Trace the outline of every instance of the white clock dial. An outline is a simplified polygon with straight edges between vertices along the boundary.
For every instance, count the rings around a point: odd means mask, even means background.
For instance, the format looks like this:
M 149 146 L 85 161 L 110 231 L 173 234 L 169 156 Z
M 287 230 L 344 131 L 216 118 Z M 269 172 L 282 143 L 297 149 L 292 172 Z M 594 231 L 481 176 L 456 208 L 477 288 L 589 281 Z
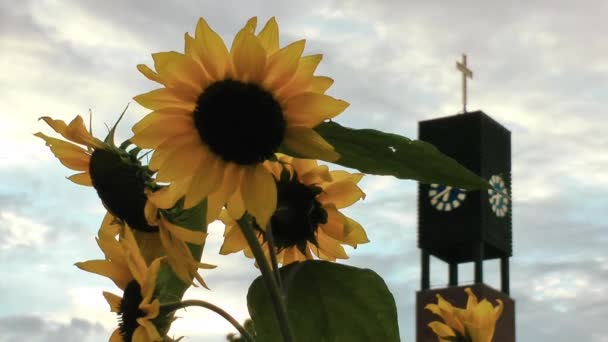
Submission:
M 431 205 L 436 209 L 440 211 L 450 211 L 455 209 L 459 207 L 466 198 L 466 192 L 462 189 L 444 185 L 438 184 L 431 184 L 428 194 L 430 201 Z
M 489 202 L 493 211 L 497 217 L 504 217 L 508 212 L 509 203 L 509 199 L 508 190 L 504 181 L 499 175 L 494 175 L 490 178 L 489 182 L 493 189 L 488 190 Z

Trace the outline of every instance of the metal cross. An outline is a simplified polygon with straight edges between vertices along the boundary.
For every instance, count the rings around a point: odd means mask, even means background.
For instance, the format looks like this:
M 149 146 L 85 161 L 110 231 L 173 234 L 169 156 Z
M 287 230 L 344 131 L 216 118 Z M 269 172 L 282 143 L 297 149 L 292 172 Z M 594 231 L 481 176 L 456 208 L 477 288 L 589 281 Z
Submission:
M 462 72 L 462 93 L 463 109 L 463 113 L 467 113 L 466 104 L 467 106 L 467 78 L 473 79 L 473 74 L 472 70 L 468 69 L 467 66 L 467 58 L 466 54 L 462 54 L 462 63 L 460 62 L 456 62 L 456 66 L 459 71 Z

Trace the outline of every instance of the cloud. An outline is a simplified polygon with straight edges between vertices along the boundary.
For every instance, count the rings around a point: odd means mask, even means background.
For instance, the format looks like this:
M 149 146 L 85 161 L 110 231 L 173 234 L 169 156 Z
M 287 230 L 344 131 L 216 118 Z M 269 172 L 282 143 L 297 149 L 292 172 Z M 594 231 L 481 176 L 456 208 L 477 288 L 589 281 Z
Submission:
M 5 342 L 19 342 L 23 341 L 40 342 L 96 342 L 105 340 L 109 338 L 109 332 L 99 324 L 95 324 L 83 319 L 73 318 L 67 323 L 56 322 L 37 316 L 9 316 L 7 317 L 0 317 L 0 330 L 2 333 L 0 336 L 0 341 Z

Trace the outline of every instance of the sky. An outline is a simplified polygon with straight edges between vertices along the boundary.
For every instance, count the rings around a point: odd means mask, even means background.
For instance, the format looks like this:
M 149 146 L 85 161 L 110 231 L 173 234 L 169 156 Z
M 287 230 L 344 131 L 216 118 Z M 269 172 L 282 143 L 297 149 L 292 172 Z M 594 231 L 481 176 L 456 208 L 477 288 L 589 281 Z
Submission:
M 469 110 L 483 110 L 512 132 L 513 256 L 511 260 L 511 295 L 516 301 L 517 341 L 608 341 L 608 210 L 608 125 L 606 117 L 608 86 L 607 1 L 548 0 L 500 2 L 496 1 L 365 1 L 361 0 L 253 1 L 28 1 L 0 1 L 0 313 L 0 341 L 105 341 L 116 325 L 116 318 L 108 309 L 100 292 L 117 290 L 109 280 L 78 270 L 73 263 L 101 257 L 94 240 L 104 210 L 94 191 L 64 179 L 73 173 L 61 165 L 33 132 L 51 132 L 38 118 L 45 115 L 65 120 L 93 111 L 93 131 L 102 137 L 128 103 L 132 103 L 118 131 L 119 141 L 130 137 L 130 127 L 148 112 L 131 98 L 156 87 L 134 68 L 138 63 L 152 64 L 150 53 L 183 49 L 183 33 L 193 32 L 198 18 L 203 17 L 228 43 L 249 17 L 258 16 L 261 23 L 275 15 L 281 31 L 281 45 L 303 38 L 307 39 L 305 54 L 325 54 L 317 73 L 336 80 L 328 93 L 351 104 L 335 121 L 355 128 L 372 128 L 416 138 L 418 121 L 456 114 L 461 110 L 461 78 L 454 65 L 464 51 L 475 76 L 469 83 Z M 417 244 L 416 182 L 367 175 L 360 185 L 368 197 L 345 212 L 364 225 L 371 242 L 349 252 L 347 264 L 375 270 L 385 279 L 397 303 L 402 341 L 414 341 L 415 295 L 420 285 L 420 254 Z M 214 271 L 201 271 L 212 291 L 193 289 L 185 296 L 204 299 L 221 306 L 242 321 L 247 317 L 245 298 L 247 288 L 258 272 L 244 255 L 219 256 L 223 227 L 212 223 L 203 262 L 219 265 Z M 171 327 L 174 336 L 187 335 L 186 341 L 222 341 L 232 327 L 210 312 L 191 308 Z M 439 288 L 447 283 L 447 266 L 433 259 L 431 285 Z M 498 262 L 484 262 L 486 283 L 499 288 Z M 459 268 L 463 283 L 474 279 L 471 264 Z

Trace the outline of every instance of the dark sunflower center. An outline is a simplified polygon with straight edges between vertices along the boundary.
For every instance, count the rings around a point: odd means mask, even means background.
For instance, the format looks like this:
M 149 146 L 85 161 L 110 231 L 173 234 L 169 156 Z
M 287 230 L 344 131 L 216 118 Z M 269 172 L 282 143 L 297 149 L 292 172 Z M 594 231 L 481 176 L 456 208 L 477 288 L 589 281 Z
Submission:
M 283 140 L 286 124 L 281 107 L 271 94 L 256 84 L 239 82 L 234 80 L 224 80 L 212 84 L 199 96 L 194 114 L 194 122 L 200 136 L 213 152 L 228 161 L 243 165 L 258 163 L 271 158 L 278 148 Z
M 316 244 L 315 233 L 319 224 L 327 223 L 327 213 L 320 203 L 316 200 L 316 196 L 321 192 L 321 188 L 314 186 L 310 186 L 300 183 L 295 176 L 289 181 L 281 181 L 277 183 L 278 196 L 277 209 L 271 218 L 272 232 L 273 238 L 278 249 L 288 248 L 292 246 L 296 246 L 303 251 L 308 240 Z
M 148 224 L 144 214 L 144 209 L 146 202 L 146 196 L 144 192 L 146 176 L 140 167 L 134 164 L 124 161 L 118 153 L 102 149 L 96 149 L 93 153 L 90 161 L 89 170 L 93 185 L 105 206 L 110 213 L 127 223 L 131 228 L 143 231 L 157 231 L 159 227 L 153 227 Z
M 121 300 L 118 314 L 119 330 L 125 342 L 131 342 L 133 334 L 138 326 L 137 319 L 146 315 L 146 313 L 139 308 L 139 306 L 143 300 L 143 296 L 141 294 L 141 287 L 137 281 L 133 280 L 126 287 L 124 291 L 122 300 Z

